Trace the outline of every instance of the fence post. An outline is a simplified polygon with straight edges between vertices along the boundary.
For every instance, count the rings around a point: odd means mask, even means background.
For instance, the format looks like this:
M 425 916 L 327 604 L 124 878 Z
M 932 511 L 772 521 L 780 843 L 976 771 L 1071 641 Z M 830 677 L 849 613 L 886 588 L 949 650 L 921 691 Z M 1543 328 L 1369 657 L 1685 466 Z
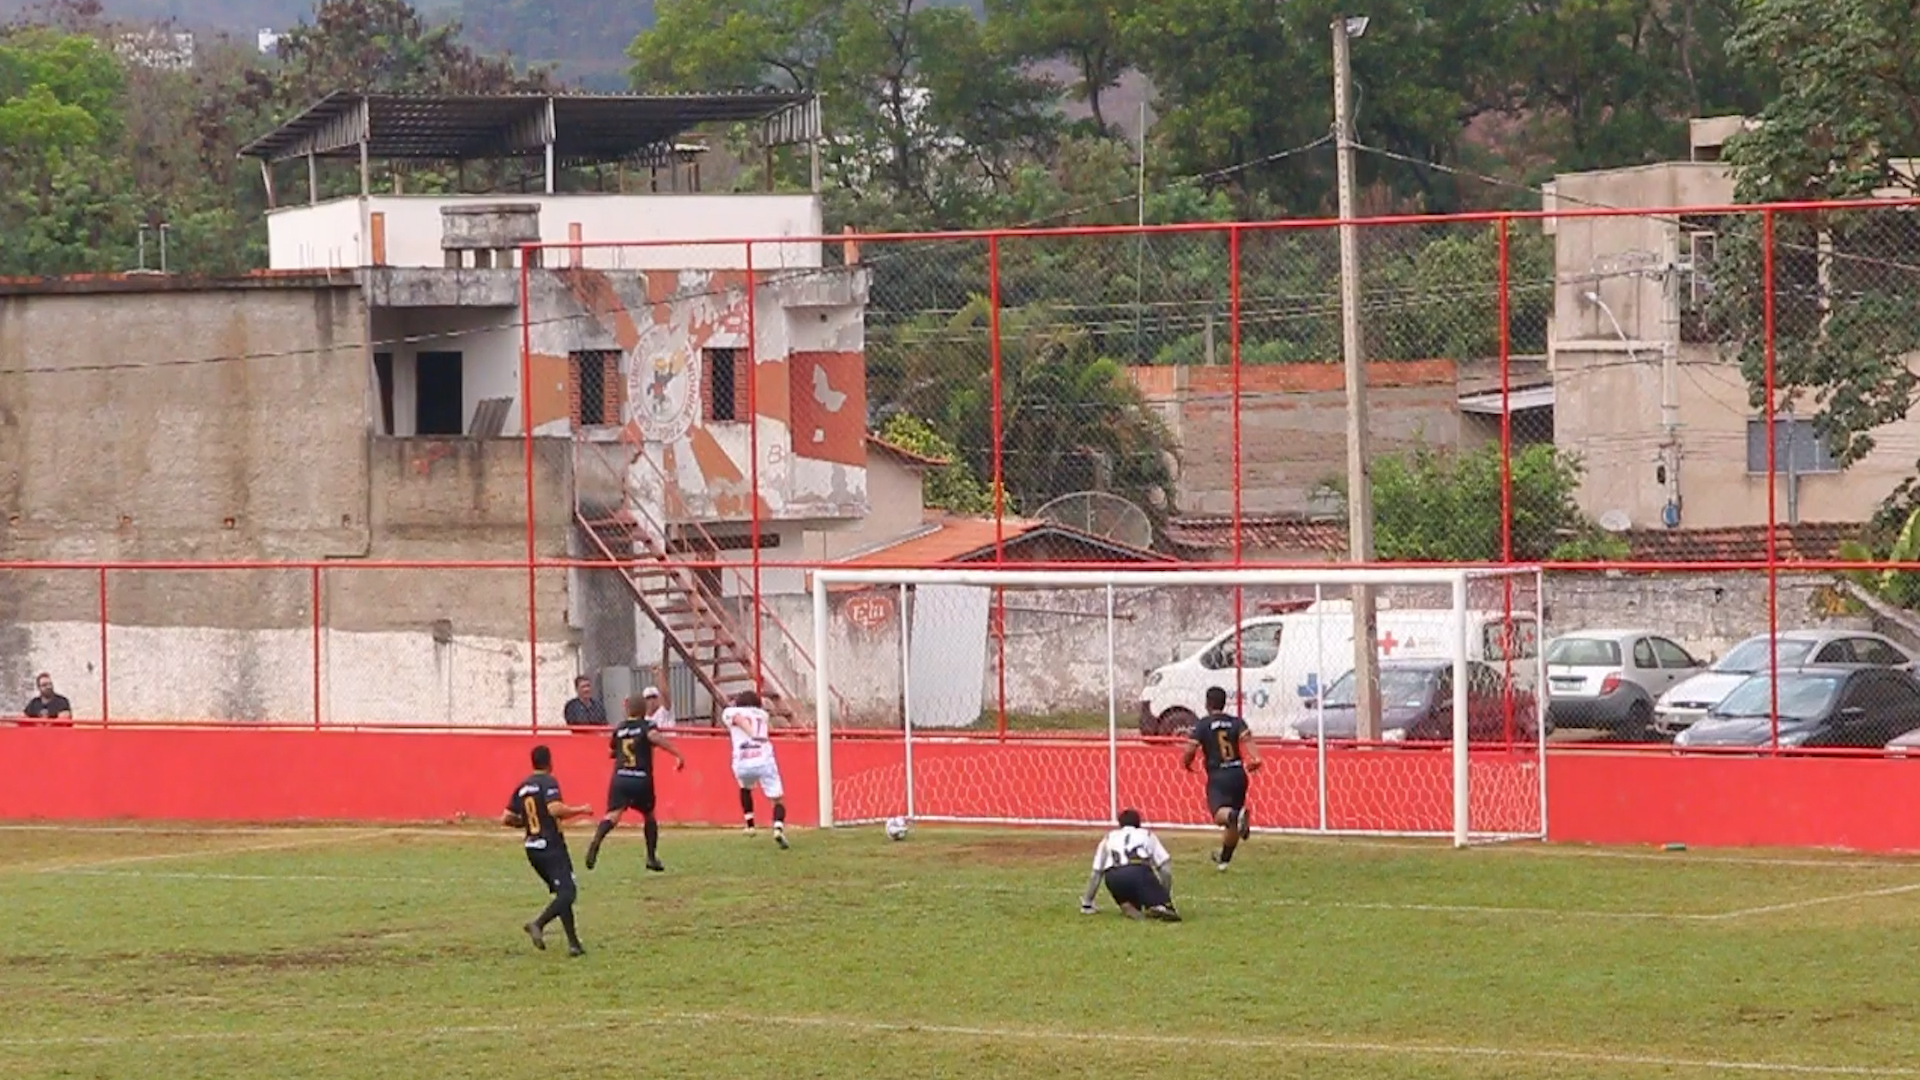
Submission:
M 311 567 L 310 600 L 312 615 L 312 710 L 314 731 L 318 732 L 322 727 L 322 658 L 321 567 L 316 564 Z
M 1763 212 L 1762 219 L 1764 377 L 1765 409 L 1763 414 L 1767 468 L 1767 507 L 1766 560 L 1768 581 L 1767 594 L 1769 637 L 1770 752 L 1777 755 L 1779 750 L 1778 651 L 1778 550 L 1775 532 L 1777 520 L 1777 470 L 1775 433 L 1776 351 L 1775 212 L 1771 207 Z
M 109 682 L 108 666 L 109 656 L 108 571 L 103 565 L 98 572 L 98 610 L 100 622 L 100 643 L 101 716 L 103 729 L 110 727 Z

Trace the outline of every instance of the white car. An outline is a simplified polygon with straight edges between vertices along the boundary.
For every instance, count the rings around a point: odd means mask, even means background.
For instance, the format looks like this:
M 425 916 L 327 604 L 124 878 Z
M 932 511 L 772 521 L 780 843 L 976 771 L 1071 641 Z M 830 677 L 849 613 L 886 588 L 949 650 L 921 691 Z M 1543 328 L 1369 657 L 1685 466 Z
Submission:
M 1782 669 L 1814 664 L 1856 664 L 1913 670 L 1914 658 L 1905 649 L 1880 635 L 1860 630 L 1788 630 L 1780 633 L 1777 649 L 1769 649 L 1769 635 L 1758 635 L 1742 641 L 1705 671 L 1670 689 L 1655 705 L 1654 730 L 1664 736 L 1673 736 L 1695 724 L 1747 678 L 1768 668 L 1775 651 Z
M 1554 728 L 1601 729 L 1626 739 L 1647 739 L 1654 721 L 1654 702 L 1670 688 L 1699 674 L 1705 666 L 1683 647 L 1653 629 L 1587 630 L 1557 637 L 1548 644 L 1545 655 L 1548 717 Z

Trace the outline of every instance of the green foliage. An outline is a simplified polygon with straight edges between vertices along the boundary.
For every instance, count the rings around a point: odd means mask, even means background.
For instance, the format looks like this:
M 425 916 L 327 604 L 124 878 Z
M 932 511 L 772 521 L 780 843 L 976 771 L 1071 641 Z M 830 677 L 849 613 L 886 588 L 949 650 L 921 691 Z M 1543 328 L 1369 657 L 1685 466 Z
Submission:
M 920 419 L 908 413 L 899 412 L 890 417 L 881 428 L 880 436 L 888 442 L 926 458 L 945 463 L 927 470 L 924 485 L 925 506 L 960 514 L 977 515 L 991 513 L 995 507 L 991 491 L 978 480 L 953 444 Z
M 1404 455 L 1385 455 L 1372 464 L 1376 552 L 1384 561 L 1489 562 L 1502 558 L 1502 482 L 1499 445 L 1489 444 L 1471 450 L 1442 452 L 1424 446 Z M 1561 558 L 1573 559 L 1618 557 L 1619 547 L 1602 540 L 1573 500 L 1584 469 L 1576 456 L 1544 444 L 1517 449 L 1511 462 L 1512 556 L 1521 561 Z
M 1027 512 L 1060 495 L 1099 487 L 1136 502 L 1159 521 L 1172 510 L 1172 436 L 1126 378 L 1122 364 L 1102 351 L 1086 330 L 1052 321 L 1044 311 L 1012 307 L 1001 312 L 1002 469 L 1010 511 Z M 992 476 L 994 446 L 988 304 L 977 296 L 952 315 L 924 314 L 870 336 L 868 347 L 869 385 L 876 401 L 921 418 L 953 446 L 974 476 Z
M 977 222 L 991 192 L 1008 179 L 1021 157 L 1050 145 L 1059 123 L 1050 110 L 1054 95 L 1049 85 L 1022 72 L 1015 56 L 993 46 L 979 20 L 967 10 L 899 0 L 660 0 L 655 26 L 637 36 L 631 47 L 633 83 L 641 90 L 681 92 L 768 86 L 821 93 L 829 139 L 824 148 L 824 169 L 850 219 L 870 228 L 913 224 L 950 228 Z
M 1883 554 L 1876 553 L 1869 544 L 1858 540 L 1843 542 L 1838 553 L 1843 560 L 1862 563 L 1881 562 L 1907 563 L 1920 562 L 1920 508 L 1910 512 Z M 1909 570 L 1886 569 L 1849 571 L 1845 576 L 1875 596 L 1904 609 L 1920 611 L 1920 574 Z
M 1759 114 L 1759 126 L 1735 139 L 1728 152 L 1742 201 L 1862 198 L 1884 190 L 1920 195 L 1920 183 L 1892 160 L 1920 152 L 1920 87 L 1911 76 L 1920 59 L 1909 0 L 1752 0 L 1732 47 L 1738 60 L 1777 73 L 1780 91 Z M 1775 221 L 1776 290 L 1773 378 L 1778 402 L 1811 405 L 1814 428 L 1843 468 L 1861 460 L 1877 446 L 1876 429 L 1906 419 L 1920 383 L 1906 359 L 1920 347 L 1920 291 L 1910 265 L 1920 247 L 1920 226 L 1906 213 L 1779 214 Z M 1766 299 L 1762 223 L 1751 217 L 1729 230 L 1716 261 L 1714 319 L 1731 352 L 1741 361 L 1755 408 L 1767 407 Z M 1904 521 L 1920 493 L 1910 478 L 1886 501 L 1882 524 Z

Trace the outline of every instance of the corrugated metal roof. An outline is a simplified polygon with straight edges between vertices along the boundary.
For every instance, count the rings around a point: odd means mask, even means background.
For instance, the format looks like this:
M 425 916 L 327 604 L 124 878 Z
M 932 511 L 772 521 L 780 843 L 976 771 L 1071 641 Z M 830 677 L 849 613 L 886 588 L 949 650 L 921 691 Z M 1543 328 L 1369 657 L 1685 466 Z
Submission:
M 381 95 L 336 91 L 240 150 L 240 157 L 279 161 L 300 157 L 358 157 L 363 141 L 369 157 L 385 160 L 481 160 L 536 155 L 550 142 L 557 158 L 566 163 L 610 162 L 667 150 L 687 131 L 709 122 L 768 122 L 770 142 L 802 141 L 818 135 L 817 99 L 811 94 L 770 92 L 685 95 L 516 94 L 512 95 Z

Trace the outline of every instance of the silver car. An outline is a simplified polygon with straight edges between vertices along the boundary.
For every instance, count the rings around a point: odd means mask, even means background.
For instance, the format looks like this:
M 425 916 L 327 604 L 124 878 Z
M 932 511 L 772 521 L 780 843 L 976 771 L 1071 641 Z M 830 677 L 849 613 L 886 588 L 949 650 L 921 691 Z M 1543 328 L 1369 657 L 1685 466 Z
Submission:
M 1672 688 L 1656 702 L 1654 729 L 1663 736 L 1674 736 L 1706 716 L 1707 712 L 1750 676 L 1767 669 L 1775 651 L 1781 668 L 1795 668 L 1811 664 L 1838 664 L 1865 665 L 1913 670 L 1914 659 L 1905 649 L 1879 634 L 1853 630 L 1804 629 L 1780 632 L 1777 649 L 1769 649 L 1769 635 L 1762 634 L 1742 641 L 1705 671 Z
M 1647 738 L 1654 720 L 1654 702 L 1671 687 L 1700 673 L 1705 665 L 1682 646 L 1652 629 L 1584 631 L 1560 636 L 1549 643 L 1545 655 L 1549 719 L 1554 728 L 1602 729 L 1629 740 Z

